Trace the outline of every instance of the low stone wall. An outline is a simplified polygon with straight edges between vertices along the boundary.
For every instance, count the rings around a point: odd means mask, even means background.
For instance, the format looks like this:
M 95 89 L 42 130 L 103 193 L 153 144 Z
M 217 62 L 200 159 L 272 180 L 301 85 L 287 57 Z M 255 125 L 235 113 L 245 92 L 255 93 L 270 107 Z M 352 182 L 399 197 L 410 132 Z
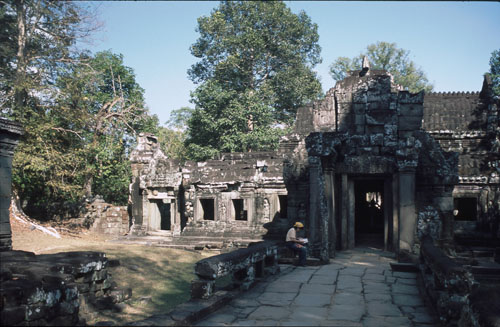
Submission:
M 248 290 L 256 280 L 256 278 L 262 278 L 269 274 L 275 274 L 279 272 L 278 259 L 278 242 L 266 241 L 250 244 L 248 248 L 238 250 L 204 259 L 196 263 L 195 268 L 195 273 L 199 278 L 192 281 L 191 288 L 191 299 L 205 299 L 209 298 L 214 294 L 216 280 L 229 275 L 232 275 L 233 286 L 241 290 Z
M 117 302 L 131 296 L 131 290 L 126 290 L 126 296 L 117 296 L 120 290 L 113 290 L 110 276 L 107 271 L 108 261 L 104 253 L 94 252 L 71 252 L 42 255 L 36 255 L 30 252 L 18 251 L 0 252 L 1 265 L 0 272 L 0 325 L 4 326 L 31 325 L 85 325 L 85 320 L 92 312 L 94 308 L 100 309 L 99 303 L 108 302 Z
M 468 269 L 471 267 L 459 264 L 446 255 L 441 249 L 434 245 L 432 238 L 428 237 L 424 237 L 421 241 L 420 259 L 421 263 L 420 268 L 426 292 L 437 310 L 441 323 L 447 326 L 472 327 L 500 326 L 500 313 L 497 311 L 500 303 L 500 297 L 498 294 L 498 285 L 493 288 L 487 285 L 482 286 L 475 279 L 473 275 L 475 269 Z
M 112 235 L 125 235 L 129 230 L 129 214 L 126 206 L 116 206 L 106 203 L 101 197 L 97 197 L 93 202 L 86 206 L 87 214 L 86 212 L 84 223 L 89 229 L 97 233 Z

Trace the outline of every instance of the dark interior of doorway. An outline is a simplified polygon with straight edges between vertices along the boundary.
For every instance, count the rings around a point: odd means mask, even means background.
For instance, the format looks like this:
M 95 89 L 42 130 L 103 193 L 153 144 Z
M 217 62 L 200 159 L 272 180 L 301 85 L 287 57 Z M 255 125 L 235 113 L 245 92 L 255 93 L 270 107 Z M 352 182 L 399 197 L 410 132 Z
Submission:
M 171 230 L 171 204 L 169 203 L 165 203 L 161 200 L 156 200 L 155 202 L 157 206 L 160 213 L 161 220 L 160 227 L 161 230 Z
M 379 248 L 383 248 L 384 244 L 384 181 L 383 179 L 364 179 L 355 182 L 355 240 L 356 246 L 371 246 Z

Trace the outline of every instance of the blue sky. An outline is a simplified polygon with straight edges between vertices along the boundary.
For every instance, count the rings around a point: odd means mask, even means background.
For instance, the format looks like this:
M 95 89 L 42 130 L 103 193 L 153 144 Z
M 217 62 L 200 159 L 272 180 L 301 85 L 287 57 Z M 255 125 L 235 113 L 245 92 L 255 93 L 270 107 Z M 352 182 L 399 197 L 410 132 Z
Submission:
M 482 85 L 483 74 L 489 70 L 489 59 L 493 50 L 500 49 L 500 2 L 382 2 L 284 1 L 294 12 L 305 11 L 318 26 L 323 63 L 315 67 L 325 92 L 335 85 L 328 73 L 330 64 L 339 56 L 354 57 L 365 49 L 367 45 L 379 41 L 395 42 L 399 47 L 410 51 L 410 58 L 425 71 L 430 82 L 434 84 L 435 91 L 479 91 Z M 110 49 L 114 52 L 123 54 L 125 64 L 134 69 L 138 83 L 145 89 L 147 105 L 151 113 L 158 115 L 162 124 L 169 119 L 170 111 L 185 106 L 193 106 L 189 101 L 191 92 L 196 86 L 187 78 L 187 70 L 197 60 L 190 53 L 189 48 L 199 36 L 195 31 L 198 17 L 209 14 L 219 3 L 214 1 L 111 1 L 86 3 L 99 8 L 99 18 L 105 26 L 94 38 L 93 44 L 85 46 L 94 52 Z

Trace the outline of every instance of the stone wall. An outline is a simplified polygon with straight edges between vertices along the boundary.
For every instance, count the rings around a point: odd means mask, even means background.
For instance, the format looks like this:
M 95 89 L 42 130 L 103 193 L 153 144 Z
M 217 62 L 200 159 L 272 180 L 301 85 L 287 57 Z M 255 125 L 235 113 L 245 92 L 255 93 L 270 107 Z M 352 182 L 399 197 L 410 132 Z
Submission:
M 116 206 L 106 203 L 101 197 L 97 196 L 90 204 L 86 205 L 86 212 L 84 221 L 84 225 L 96 233 L 120 236 L 128 233 L 130 226 L 129 222 L 130 220 L 127 206 Z
M 0 312 L 0 324 L 4 326 L 47 325 L 84 325 L 86 318 L 91 317 L 93 312 L 103 307 L 98 304 L 104 302 L 115 303 L 131 296 L 131 290 L 124 292 L 113 288 L 111 278 L 107 271 L 108 261 L 104 253 L 92 252 L 71 252 L 42 255 L 35 255 L 29 252 L 19 251 L 6 251 L 0 253 L 0 257 L 2 264 L 0 272 L 0 297 L 1 301 Z M 126 296 L 115 296 L 119 293 Z
M 11 199 L 11 182 L 12 158 L 14 154 L 14 150 L 17 144 L 19 138 L 23 133 L 21 126 L 9 120 L 0 117 L 0 251 L 7 251 L 12 249 L 11 232 L 9 217 L 9 210 Z
M 470 217 L 466 217 L 468 221 L 456 221 L 455 226 L 455 233 L 471 237 L 476 237 L 480 234 L 490 237 L 500 232 L 498 228 L 500 218 L 496 219 L 494 217 L 500 209 L 500 118 L 498 100 L 493 94 L 490 76 L 486 73 L 481 92 L 467 92 L 431 93 L 425 96 L 424 107 L 424 121 L 423 126 L 445 151 L 455 152 L 458 154 L 459 180 L 453 191 L 453 197 L 455 201 L 455 213 L 457 217 L 464 220 L 459 203 L 463 198 L 476 208 L 470 208 Z

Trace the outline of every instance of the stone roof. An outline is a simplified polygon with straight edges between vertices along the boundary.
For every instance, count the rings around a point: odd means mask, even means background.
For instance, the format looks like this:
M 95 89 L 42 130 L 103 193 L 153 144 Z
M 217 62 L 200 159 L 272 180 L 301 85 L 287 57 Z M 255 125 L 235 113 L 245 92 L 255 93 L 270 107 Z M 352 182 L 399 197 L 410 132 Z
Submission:
M 479 92 L 432 92 L 425 94 L 424 100 L 424 106 L 423 129 L 430 131 L 442 130 L 457 131 L 464 131 L 474 129 L 478 122 L 485 122 L 485 116 L 482 114 L 478 114 L 480 109 L 481 101 Z

